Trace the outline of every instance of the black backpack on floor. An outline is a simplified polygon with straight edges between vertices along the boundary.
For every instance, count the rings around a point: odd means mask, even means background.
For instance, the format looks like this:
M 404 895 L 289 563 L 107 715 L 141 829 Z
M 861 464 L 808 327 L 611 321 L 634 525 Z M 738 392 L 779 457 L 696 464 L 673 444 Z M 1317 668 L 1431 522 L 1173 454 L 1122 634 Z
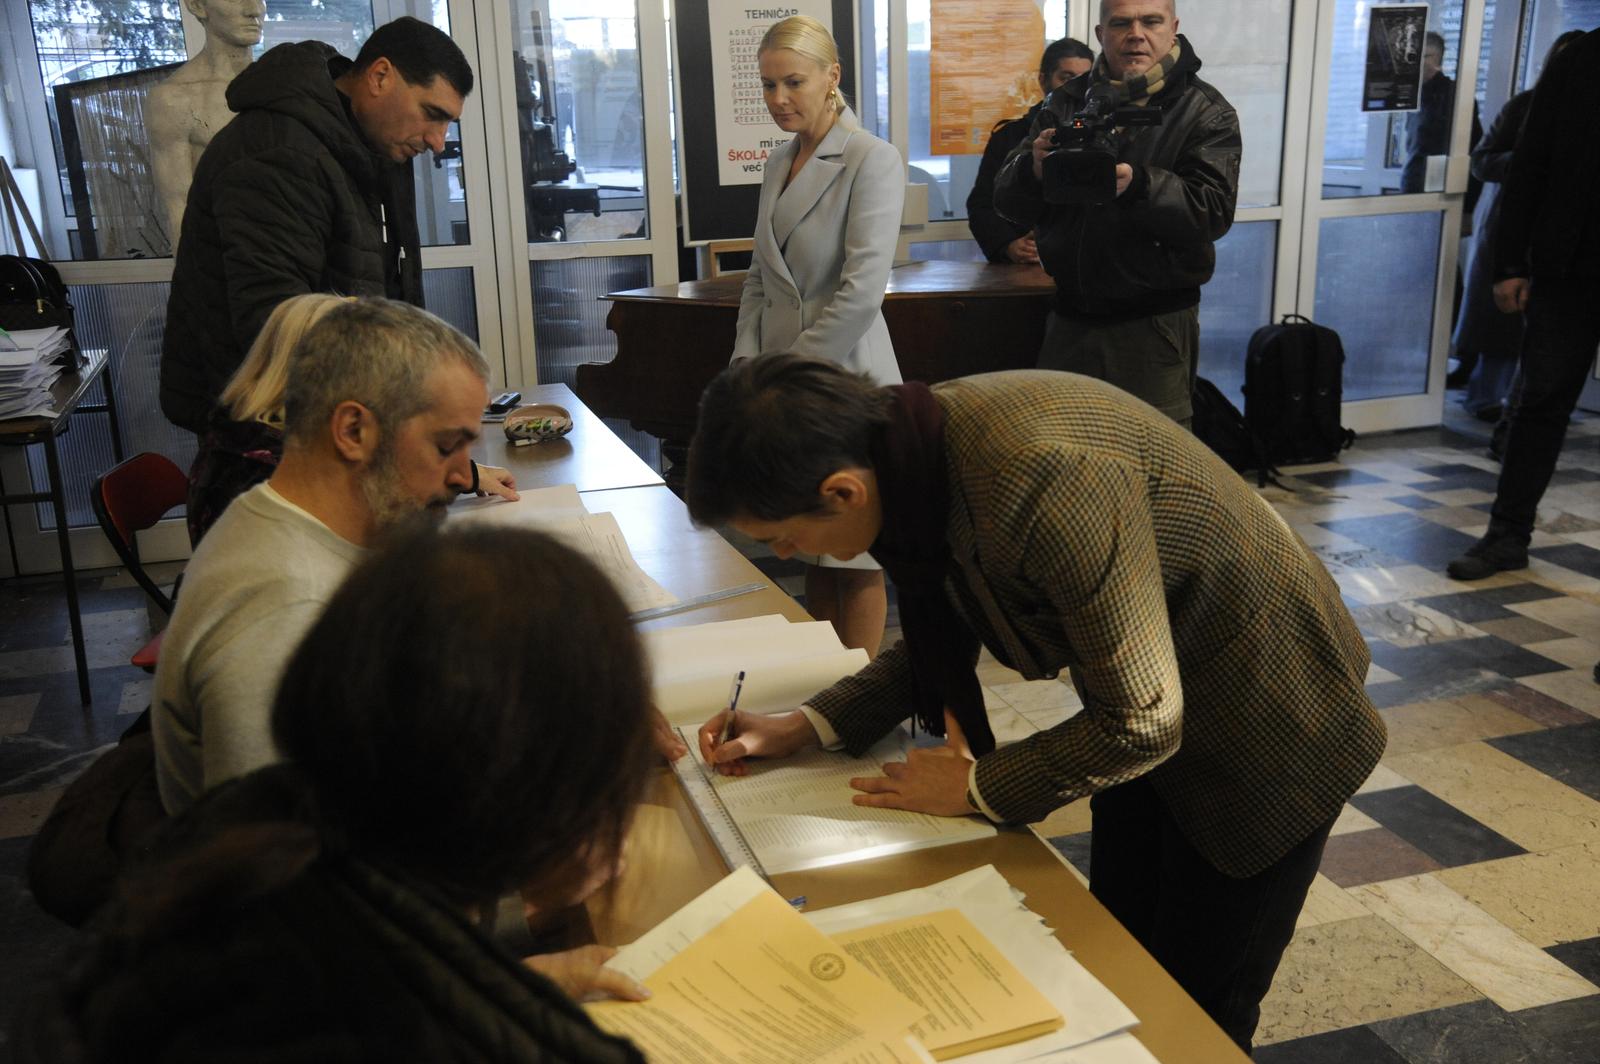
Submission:
M 1258 470 L 1263 485 L 1273 472 L 1265 458 L 1260 443 L 1251 430 L 1244 416 L 1227 396 L 1212 382 L 1202 377 L 1196 377 L 1192 395 L 1192 432 L 1204 443 L 1236 471 Z
M 1277 466 L 1328 462 L 1353 443 L 1355 434 L 1341 425 L 1343 350 L 1338 333 L 1297 314 L 1288 314 L 1280 323 L 1259 328 L 1252 336 L 1247 351 L 1244 417 L 1269 463 Z

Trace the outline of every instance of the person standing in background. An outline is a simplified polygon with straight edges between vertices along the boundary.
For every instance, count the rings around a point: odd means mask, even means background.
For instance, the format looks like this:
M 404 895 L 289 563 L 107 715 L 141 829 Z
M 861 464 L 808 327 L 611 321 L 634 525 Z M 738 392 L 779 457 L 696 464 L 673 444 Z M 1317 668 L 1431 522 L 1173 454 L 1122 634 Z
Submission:
M 789 351 L 830 360 L 887 386 L 902 380 L 881 307 L 897 245 L 904 198 L 905 164 L 894 147 L 863 130 L 838 89 L 841 72 L 836 42 L 822 23 L 802 15 L 778 21 L 764 36 L 757 52 L 764 98 L 773 120 L 791 139 L 768 156 L 758 205 L 752 262 L 742 290 L 733 360 Z M 868 558 L 847 563 L 823 556 L 807 556 L 805 602 L 812 616 L 832 623 L 844 644 L 877 654 L 888 611 L 883 571 Z
M 1237 198 L 1242 145 L 1237 113 L 1221 92 L 1198 76 L 1203 64 L 1186 36 L 1180 35 L 1175 0 L 1101 0 L 1096 34 L 1102 51 L 1090 73 L 1054 91 L 995 181 L 995 205 L 1005 216 L 1035 227 L 1041 263 L 1056 282 L 1056 298 L 1039 355 L 1039 368 L 1074 372 L 1104 380 L 1155 407 L 1187 428 L 1192 420 L 1192 391 L 1198 357 L 1201 288 L 1215 272 L 1215 244 L 1232 226 Z M 1115 108 L 1150 108 L 1161 111 L 1161 124 L 1116 129 L 1110 136 L 1115 155 L 1115 183 L 1104 203 L 1064 202 L 1066 189 L 1045 187 L 1044 157 L 1066 145 L 1055 133 L 1084 108 L 1091 94 Z
M 294 295 L 316 291 L 353 296 L 384 296 L 423 306 L 423 286 L 412 160 L 424 152 L 442 153 L 449 125 L 458 118 L 473 87 L 473 71 L 458 46 L 440 29 L 407 15 L 375 29 L 352 62 L 321 41 L 301 41 L 272 48 L 228 85 L 227 102 L 238 115 L 212 138 L 193 174 L 168 302 L 160 371 L 160 407 L 171 423 L 201 435 L 221 391 L 276 305 Z
M 989 262 L 1037 264 L 1039 259 L 1032 228 L 1012 222 L 993 208 L 995 178 L 1008 156 L 1023 140 L 1049 94 L 1067 82 L 1089 72 L 1094 58 L 1091 48 L 1079 41 L 1068 37 L 1057 40 L 1045 48 L 1039 64 L 1038 81 L 1044 97 L 1020 118 L 1004 121 L 995 126 L 986 145 L 975 182 L 966 202 L 969 227 Z
M 1446 567 L 1456 580 L 1477 580 L 1501 571 L 1526 568 L 1539 503 L 1556 469 L 1567 427 L 1600 344 L 1600 261 L 1593 252 L 1600 243 L 1600 123 L 1600 84 L 1591 75 L 1600 59 L 1600 30 L 1592 30 L 1562 50 L 1540 78 L 1501 195 L 1500 215 L 1494 241 L 1497 304 L 1506 314 L 1522 313 L 1521 387 L 1514 401 L 1497 490 L 1486 534 Z
M 1503 314 L 1494 302 L 1494 232 L 1498 221 L 1501 184 L 1506 178 L 1535 91 L 1530 88 L 1508 99 L 1471 155 L 1472 174 L 1483 183 L 1484 191 L 1474 212 L 1472 245 L 1466 268 L 1465 294 L 1452 339 L 1452 347 L 1463 360 L 1474 357 L 1464 405 L 1468 412 L 1484 420 L 1501 420 L 1505 402 L 1512 390 L 1522 333 L 1520 316 Z M 1546 70 L 1562 48 L 1584 35 L 1576 29 L 1560 35 L 1551 46 L 1540 69 Z
M 1400 192 L 1417 194 L 1426 190 L 1428 157 L 1448 155 L 1455 100 L 1455 81 L 1442 72 L 1446 49 L 1445 37 L 1434 31 L 1427 31 L 1422 60 L 1422 82 L 1418 109 L 1406 116 L 1406 158 L 1402 168 Z M 1474 101 L 1470 147 L 1475 147 L 1482 135 L 1476 105 Z

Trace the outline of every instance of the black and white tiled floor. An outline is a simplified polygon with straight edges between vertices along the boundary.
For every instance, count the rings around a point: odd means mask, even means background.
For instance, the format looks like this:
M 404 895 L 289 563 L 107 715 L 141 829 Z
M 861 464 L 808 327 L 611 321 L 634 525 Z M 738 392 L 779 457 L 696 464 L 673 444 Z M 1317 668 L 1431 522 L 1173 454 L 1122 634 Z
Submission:
M 1372 647 L 1369 689 L 1390 727 L 1390 745 L 1380 768 L 1346 807 L 1264 1011 L 1256 1058 L 1269 1064 L 1513 1064 L 1596 1064 L 1600 1055 L 1600 690 L 1592 672 L 1600 656 L 1600 417 L 1574 424 L 1556 481 L 1546 497 L 1530 569 L 1468 585 L 1447 579 L 1442 567 L 1484 529 L 1496 473 L 1477 423 L 1362 439 L 1341 463 L 1299 470 L 1265 495 L 1329 564 Z M 25 890 L 23 871 L 29 839 L 63 788 L 149 701 L 149 678 L 125 663 L 149 632 L 144 598 L 123 573 L 83 573 L 81 588 L 95 699 L 93 709 L 79 707 L 60 580 L 44 576 L 0 583 L 0 1036 L 3 1047 L 13 1008 L 67 953 L 73 934 L 39 911 Z M 980 669 L 998 736 L 1014 739 L 1055 724 L 1078 709 L 1068 683 L 1027 681 L 989 660 Z M 1087 808 L 1080 801 L 1036 826 L 1081 870 L 1087 863 Z M 800 592 L 797 566 L 756 557 L 791 592 Z

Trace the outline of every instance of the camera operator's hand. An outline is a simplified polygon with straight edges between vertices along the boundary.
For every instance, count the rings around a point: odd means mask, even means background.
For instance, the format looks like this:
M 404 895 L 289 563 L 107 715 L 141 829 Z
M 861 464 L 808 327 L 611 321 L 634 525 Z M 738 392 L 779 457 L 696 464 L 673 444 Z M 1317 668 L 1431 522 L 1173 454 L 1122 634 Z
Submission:
M 1006 255 L 1010 262 L 1021 264 L 1039 264 L 1039 258 L 1036 243 L 1032 235 L 1025 235 L 1010 242 L 1006 248 Z
M 1531 292 L 1531 281 L 1527 278 L 1509 278 L 1496 282 L 1493 289 L 1493 296 L 1498 309 L 1507 314 L 1519 313 L 1526 310 Z
M 1043 131 L 1032 143 L 1033 172 L 1036 180 L 1043 182 L 1043 160 L 1045 156 L 1055 149 L 1055 129 L 1051 128 Z
M 1130 164 L 1118 163 L 1115 168 L 1116 184 L 1116 196 L 1120 197 L 1126 192 L 1133 179 L 1133 170 Z

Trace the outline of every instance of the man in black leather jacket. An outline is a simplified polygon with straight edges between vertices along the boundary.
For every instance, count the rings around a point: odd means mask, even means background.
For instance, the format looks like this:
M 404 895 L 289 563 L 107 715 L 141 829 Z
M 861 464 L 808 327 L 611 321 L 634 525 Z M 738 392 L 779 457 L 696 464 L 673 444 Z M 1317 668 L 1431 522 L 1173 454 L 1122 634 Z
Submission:
M 1210 279 L 1215 265 L 1214 243 L 1232 226 L 1242 147 L 1236 112 L 1219 91 L 1196 76 L 1201 65 L 1188 40 L 1179 34 L 1174 0 L 1102 0 L 1096 34 L 1104 50 L 1092 70 L 1053 93 L 1023 144 L 1012 153 L 995 184 L 995 207 L 1016 222 L 1035 225 L 1040 259 L 1057 284 L 1056 305 L 1048 323 L 1038 365 L 1096 376 L 1132 393 L 1186 426 L 1191 418 L 1190 393 L 1198 355 L 1200 286 Z M 1042 183 L 1044 156 L 1054 148 L 1054 126 L 1080 111 L 1092 85 L 1112 89 L 1118 107 L 1147 106 L 1162 110 L 1160 125 L 1117 128 L 1116 200 L 1100 205 L 1047 204 Z

